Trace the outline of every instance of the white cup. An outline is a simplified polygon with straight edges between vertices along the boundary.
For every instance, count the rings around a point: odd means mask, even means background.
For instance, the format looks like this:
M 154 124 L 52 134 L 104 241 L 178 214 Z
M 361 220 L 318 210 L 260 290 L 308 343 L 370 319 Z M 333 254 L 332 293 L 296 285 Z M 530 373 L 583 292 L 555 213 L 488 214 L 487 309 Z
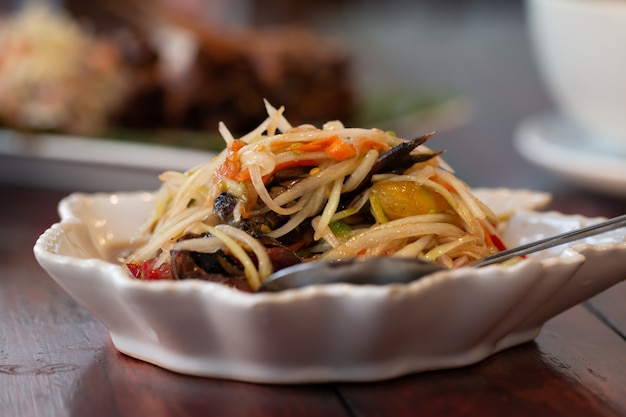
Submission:
M 526 0 L 528 28 L 539 72 L 548 92 L 562 116 L 577 125 L 588 138 L 603 147 L 621 151 L 626 151 L 626 0 Z

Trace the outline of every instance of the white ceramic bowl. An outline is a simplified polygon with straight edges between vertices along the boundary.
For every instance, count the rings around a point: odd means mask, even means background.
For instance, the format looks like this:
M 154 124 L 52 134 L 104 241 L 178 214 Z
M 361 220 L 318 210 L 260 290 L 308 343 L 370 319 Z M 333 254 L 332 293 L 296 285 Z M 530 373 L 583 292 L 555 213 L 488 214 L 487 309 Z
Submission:
M 527 0 L 528 27 L 540 74 L 559 111 L 567 118 L 578 124 L 585 133 L 602 147 L 622 151 L 626 151 L 626 3 L 622 0 Z
M 85 307 L 107 327 L 116 348 L 129 355 L 180 373 L 268 383 L 289 383 L 380 380 L 420 371 L 464 366 L 475 363 L 499 351 L 535 338 L 544 322 L 555 315 L 622 280 L 626 266 L 626 231 L 617 231 L 587 240 L 572 247 L 549 250 L 509 267 L 499 265 L 476 269 L 462 269 L 438 273 L 407 285 L 374 286 L 324 285 L 277 293 L 246 294 L 215 283 L 199 281 L 143 281 L 132 279 L 121 265 L 107 261 L 111 249 L 126 244 L 134 235 L 152 204 L 153 195 L 148 193 L 74 194 L 60 202 L 61 221 L 50 228 L 36 242 L 34 253 L 40 264 L 72 297 Z M 517 211 L 509 222 L 504 235 L 507 245 L 514 245 L 575 228 L 597 220 L 548 212 Z M 475 190 L 478 195 L 500 213 L 545 203 L 550 196 L 524 191 L 515 192 L 504 190 Z

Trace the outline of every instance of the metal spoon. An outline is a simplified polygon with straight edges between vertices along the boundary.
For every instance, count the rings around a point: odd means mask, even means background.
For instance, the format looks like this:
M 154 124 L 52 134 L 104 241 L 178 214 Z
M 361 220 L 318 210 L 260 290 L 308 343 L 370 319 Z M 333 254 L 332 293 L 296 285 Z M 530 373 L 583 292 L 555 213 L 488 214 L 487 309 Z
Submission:
M 406 283 L 417 280 L 429 274 L 447 269 L 439 264 L 415 258 L 369 257 L 330 262 L 312 262 L 299 264 L 276 272 L 265 279 L 261 286 L 260 291 L 277 291 L 314 285 L 336 283 L 345 283 L 365 285 L 384 285 L 394 283 Z M 505 261 L 514 257 L 522 256 L 626 226 L 626 215 L 622 215 L 609 220 L 502 251 L 491 255 L 469 264 L 473 267 L 480 267 Z

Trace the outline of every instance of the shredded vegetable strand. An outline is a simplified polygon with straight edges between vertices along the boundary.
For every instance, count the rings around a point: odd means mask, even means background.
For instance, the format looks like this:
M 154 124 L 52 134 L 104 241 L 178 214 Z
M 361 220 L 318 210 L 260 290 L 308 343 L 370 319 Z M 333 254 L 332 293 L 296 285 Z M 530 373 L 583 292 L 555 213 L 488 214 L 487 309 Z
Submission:
M 469 235 L 466 235 L 461 237 L 454 241 L 449 242 L 438 246 L 433 249 L 424 255 L 425 259 L 429 260 L 434 261 L 441 256 L 448 253 L 452 250 L 464 244 L 472 241 L 477 239 L 477 237 Z
M 379 154 L 376 150 L 369 150 L 364 157 L 357 168 L 349 177 L 345 182 L 343 186 L 343 192 L 349 192 L 354 190 L 365 178 L 371 170 L 378 158 Z
M 248 254 L 239 243 L 229 235 L 229 233 L 223 229 L 219 230 L 206 224 L 204 227 L 207 232 L 219 239 L 232 253 L 243 266 L 248 282 L 253 290 L 256 290 L 260 287 L 261 281 L 259 274 L 252 260 Z
M 279 214 L 285 215 L 289 215 L 298 212 L 302 208 L 296 205 L 296 206 L 289 208 L 284 208 L 275 203 L 275 202 L 269 194 L 263 182 L 261 175 L 260 170 L 258 166 L 249 167 L 251 181 L 255 189 L 262 201 L 266 204 L 267 208 Z
M 199 237 L 197 238 L 188 239 L 177 242 L 172 245 L 172 250 L 185 251 L 191 251 L 201 253 L 214 253 L 223 248 L 223 244 L 218 238 L 210 237 Z
M 279 125 L 282 119 L 283 121 L 282 115 L 284 111 L 284 107 L 281 106 L 278 110 L 274 109 L 270 104 L 266 102 L 266 107 L 270 107 L 267 113 L 271 116 L 270 122 L 267 128 L 267 136 L 274 136 Z M 272 113 L 273 110 L 273 115 Z
M 432 243 L 434 239 L 434 235 L 424 235 L 418 239 L 414 242 L 406 245 L 395 253 L 393 256 L 399 257 L 403 257 L 412 258 L 417 257 Z
M 335 213 L 340 201 L 341 191 L 343 183 L 343 179 L 342 178 L 335 180 L 331 188 L 330 194 L 328 198 L 327 203 L 317 225 L 314 226 L 315 232 L 314 239 L 319 240 L 325 232 L 325 229 L 327 229 L 332 217 Z
M 230 131 L 223 122 L 220 121 L 218 126 L 218 130 L 220 133 L 226 144 L 226 146 L 231 146 L 235 139 Z
M 387 180 L 396 181 L 401 181 L 406 180 L 413 181 L 423 186 L 434 190 L 446 199 L 446 200 L 456 211 L 464 222 L 465 222 L 469 232 L 472 233 L 477 232 L 482 233 L 482 229 L 479 224 L 478 219 L 474 217 L 472 212 L 468 206 L 468 202 L 467 195 L 465 199 L 459 195 L 451 192 L 443 185 L 423 176 L 405 175 L 400 175 Z M 433 172 L 433 176 L 439 176 L 444 171 L 436 168 Z M 455 189 L 461 185 L 459 183 L 455 183 Z M 486 217 L 483 212 L 480 217 Z M 452 187 L 452 184 L 446 183 L 448 186 Z M 445 176 L 448 180 L 450 177 Z
M 359 159 L 351 159 L 339 162 L 331 169 L 322 169 L 297 183 L 291 187 L 288 191 L 284 192 L 274 199 L 274 204 L 282 205 L 299 197 L 306 193 L 311 191 L 339 178 L 342 178 L 349 174 L 359 163 Z
M 206 217 L 212 214 L 212 210 L 206 209 L 202 210 L 198 209 L 187 213 L 183 213 L 170 224 L 167 225 L 156 234 L 152 238 L 147 244 L 137 250 L 129 259 L 130 261 L 147 259 L 154 256 L 165 242 L 175 238 L 181 236 L 186 228 L 199 222 Z
M 206 166 L 195 169 L 188 178 L 177 191 L 166 214 L 162 220 L 165 222 L 174 215 L 184 212 L 188 207 L 190 202 L 197 193 L 199 188 L 204 187 L 207 182 L 208 183 L 213 174 L 215 166 L 223 161 L 222 158 L 218 157 L 208 164 Z
M 319 240 L 323 239 L 325 243 L 328 247 L 335 247 L 340 246 L 341 242 L 329 227 L 326 227 L 320 230 L 319 227 L 321 216 L 317 216 L 316 218 L 312 219 L 312 225 L 315 230 L 319 230 L 320 236 Z
M 481 209 L 476 203 L 476 198 L 469 193 L 466 186 L 457 178 L 443 169 L 438 170 L 438 175 L 449 184 L 454 187 L 455 191 L 461 196 L 470 209 L 471 212 L 476 218 L 481 219 L 485 218 L 485 213 Z
M 428 223 L 398 224 L 390 225 L 391 222 L 383 226 L 376 226 L 357 236 L 350 239 L 340 246 L 324 254 L 321 259 L 330 261 L 351 258 L 357 256 L 360 251 L 377 246 L 380 242 L 416 236 L 435 234 L 436 235 L 445 235 L 455 237 L 460 237 L 464 232 L 456 226 L 446 223 Z
M 306 218 L 312 216 L 317 210 L 317 208 L 323 204 L 324 196 L 324 189 L 319 189 L 314 194 L 309 200 L 303 209 L 290 218 L 288 222 L 282 226 L 268 233 L 269 237 L 278 238 L 290 232 L 300 225 Z
M 146 235 L 139 238 L 146 242 L 128 258 L 128 262 L 149 262 L 157 266 L 170 261 L 170 251 L 204 253 L 208 256 L 228 256 L 242 265 L 247 282 L 252 290 L 258 289 L 262 281 L 273 272 L 275 263 L 271 253 L 290 253 L 288 262 L 319 260 L 328 261 L 364 256 L 389 256 L 426 258 L 450 267 L 456 267 L 499 250 L 502 245 L 497 237 L 498 223 L 492 211 L 472 194 L 467 184 L 457 178 L 437 153 L 422 144 L 414 149 L 403 146 L 406 140 L 380 130 L 345 126 L 339 121 L 329 121 L 320 128 L 307 124 L 292 126 L 286 118 L 284 107 L 276 108 L 264 101 L 268 116 L 254 129 L 237 140 L 222 122 L 217 127 L 227 147 L 213 159 L 184 173 L 168 171 L 159 176 L 163 184 L 156 195 L 153 208 L 141 230 Z M 240 273 L 239 268 L 231 269 L 223 264 L 223 270 L 214 273 Z
M 267 100 L 263 100 L 268 114 L 272 117 L 278 115 L 276 125 L 278 129 L 282 132 L 286 132 L 292 128 L 292 127 L 285 117 L 282 115 L 284 111 L 284 107 L 281 106 L 280 112 L 276 108 L 271 105 Z M 267 134 L 273 135 L 273 133 L 269 133 Z M 272 129 L 267 129 L 271 132 Z
M 361 197 L 351 204 L 351 206 L 341 211 L 335 213 L 331 219 L 331 223 L 332 222 L 346 218 L 358 213 L 365 206 L 369 200 L 369 195 L 370 195 L 369 191 L 365 191 Z
M 272 263 L 263 245 L 256 239 L 244 231 L 228 225 L 216 225 L 215 229 L 228 235 L 247 245 L 254 253 L 257 259 L 257 269 L 261 280 L 264 279 L 273 272 Z

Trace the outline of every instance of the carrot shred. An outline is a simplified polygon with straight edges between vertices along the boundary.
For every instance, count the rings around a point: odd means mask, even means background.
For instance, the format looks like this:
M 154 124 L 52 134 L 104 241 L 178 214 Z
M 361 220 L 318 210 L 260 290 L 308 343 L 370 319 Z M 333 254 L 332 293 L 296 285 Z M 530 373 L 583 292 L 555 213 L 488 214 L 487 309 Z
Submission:
M 299 167 L 305 167 L 309 166 L 311 167 L 318 166 L 320 162 L 313 160 L 296 160 L 292 161 L 289 161 L 276 165 L 272 173 L 265 175 L 262 179 L 265 184 L 273 174 L 279 171 L 290 168 Z
M 489 246 L 491 246 L 496 248 L 500 251 L 505 250 L 506 246 L 497 235 L 490 233 L 490 232 L 487 227 L 483 224 L 481 224 L 482 227 L 484 231 L 485 241 L 485 243 Z
M 358 150 L 362 153 L 366 153 L 367 151 L 372 149 L 380 151 L 386 151 L 390 149 L 389 145 L 382 143 L 376 141 L 371 139 L 362 139 L 355 144 Z
M 356 150 L 354 146 L 345 142 L 337 135 L 333 135 L 328 137 L 306 143 L 299 143 L 294 145 L 292 149 L 297 152 L 308 152 L 323 151 L 336 160 L 341 161 L 356 155 Z
M 238 151 L 246 145 L 242 140 L 235 140 L 228 148 L 226 158 L 223 164 L 218 167 L 216 171 L 216 177 L 223 177 L 239 181 L 246 180 L 239 177 L 247 175 L 248 179 L 250 174 L 246 171 L 245 173 L 240 172 L 241 165 L 238 158 Z
M 489 231 L 485 225 L 481 224 L 482 228 L 484 232 L 485 243 L 489 246 L 494 246 L 494 243 L 492 239 L 491 235 Z
M 292 150 L 299 152 L 313 152 L 323 150 L 333 139 L 338 137 L 335 135 L 316 140 L 311 142 L 303 143 L 297 143 L 293 145 Z
M 356 156 L 356 150 L 353 145 L 347 143 L 342 140 L 337 136 L 335 136 L 336 139 L 334 140 L 325 147 L 323 150 L 336 160 L 340 161 Z

